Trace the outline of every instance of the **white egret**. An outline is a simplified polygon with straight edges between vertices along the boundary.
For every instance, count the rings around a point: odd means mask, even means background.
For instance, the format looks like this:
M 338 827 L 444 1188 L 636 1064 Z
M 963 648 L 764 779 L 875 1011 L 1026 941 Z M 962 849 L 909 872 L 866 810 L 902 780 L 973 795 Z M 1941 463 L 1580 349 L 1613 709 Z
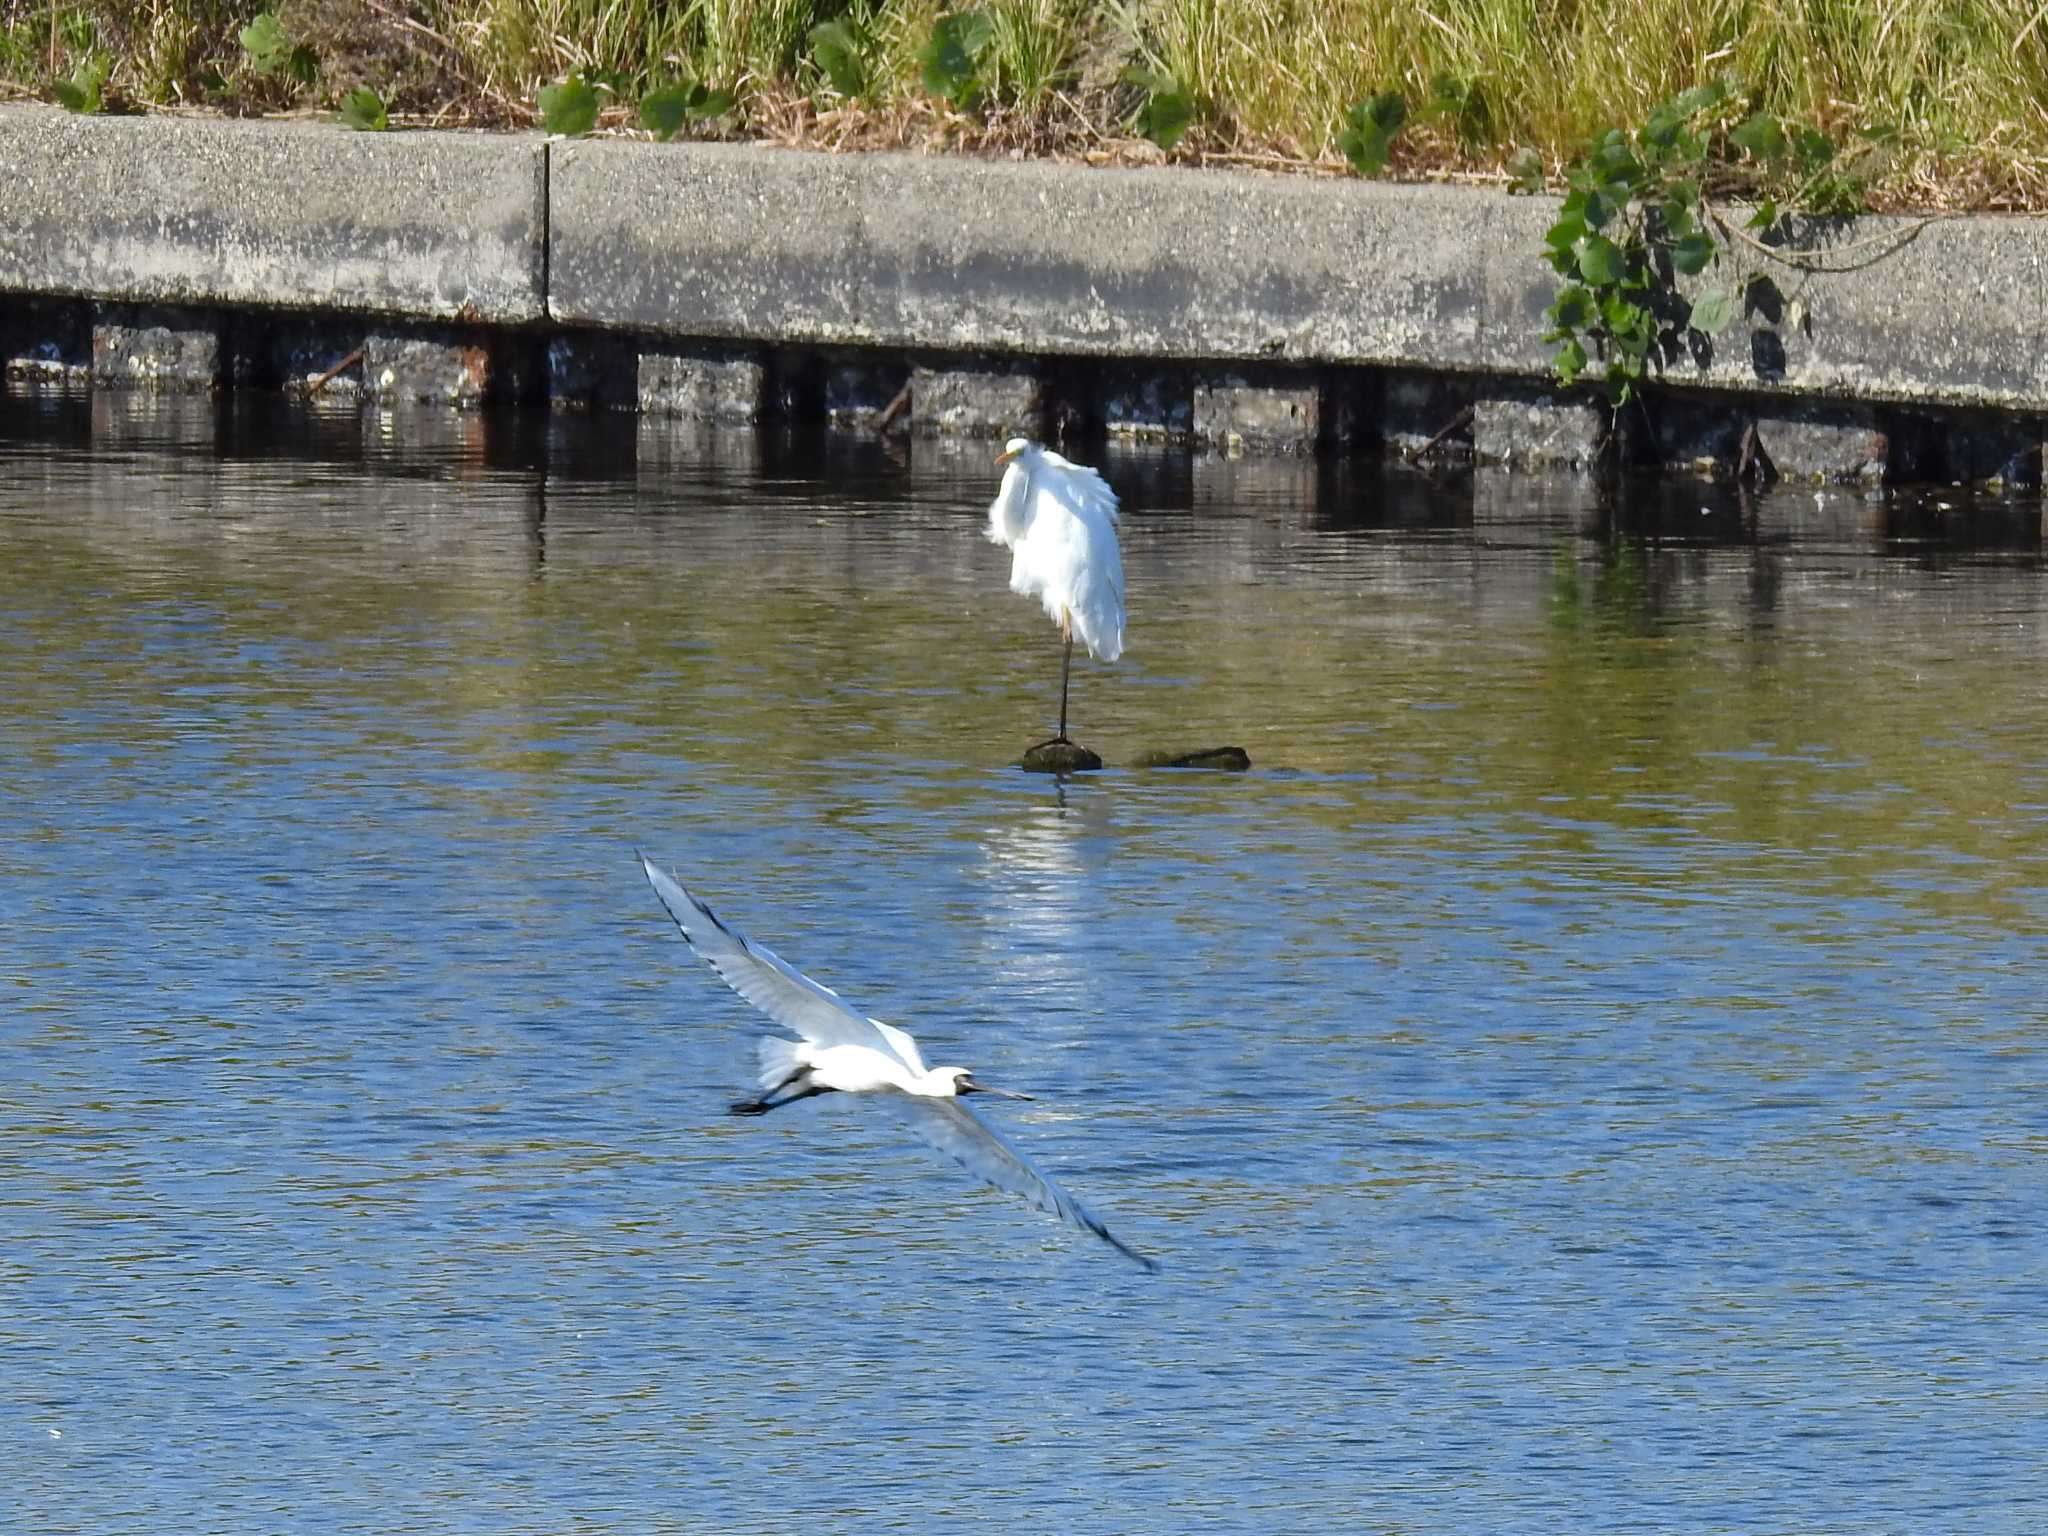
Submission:
M 1068 686 L 1074 640 L 1078 637 L 1091 656 L 1113 663 L 1123 651 L 1125 619 L 1124 581 L 1118 542 L 1118 498 L 1096 470 L 1072 463 L 1059 454 L 1021 437 L 1009 440 L 996 462 L 1006 466 L 1000 488 L 989 510 L 989 539 L 1012 549 L 1011 589 L 1022 595 L 1040 597 L 1047 614 L 1060 628 L 1064 642 L 1059 730 L 1047 744 L 1067 742 Z
M 733 1114 L 758 1115 L 830 1090 L 867 1095 L 896 1109 L 917 1134 L 982 1180 L 1098 1237 L 1149 1271 L 1158 1268 L 1153 1260 L 1126 1246 L 1090 1211 L 957 1100 L 977 1091 L 1017 1100 L 1031 1097 L 978 1083 L 966 1066 L 926 1066 L 915 1040 L 906 1031 L 855 1011 L 830 989 L 816 983 L 718 918 L 704 903 L 641 854 L 644 871 L 687 942 L 737 994 L 802 1040 L 765 1036 L 758 1041 L 760 1095 L 730 1106 Z

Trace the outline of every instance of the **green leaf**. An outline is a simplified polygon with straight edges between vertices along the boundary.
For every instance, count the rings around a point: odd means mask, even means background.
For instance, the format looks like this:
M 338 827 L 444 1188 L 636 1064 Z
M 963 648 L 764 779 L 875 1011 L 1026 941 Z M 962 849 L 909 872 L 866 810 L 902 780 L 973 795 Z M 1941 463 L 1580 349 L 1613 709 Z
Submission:
M 1570 210 L 1569 200 L 1561 214 L 1545 233 L 1545 244 L 1554 250 L 1569 250 L 1586 237 L 1588 231 L 1585 220 L 1579 212 Z
M 1670 150 L 1682 134 L 1685 124 L 1685 118 L 1667 106 L 1654 110 L 1646 121 L 1640 135 L 1642 143 L 1647 147 Z
M 1479 81 L 1441 71 L 1433 77 L 1428 106 L 1433 113 L 1451 118 L 1459 141 L 1469 146 L 1486 143 L 1494 137 L 1494 117 L 1485 89 Z
M 1136 123 L 1139 133 L 1163 150 L 1171 150 L 1194 120 L 1195 112 L 1193 98 L 1170 79 L 1160 79 L 1138 112 Z
M 340 118 L 343 123 L 359 131 L 385 131 L 389 125 L 386 105 L 379 93 L 367 84 L 349 92 L 340 103 Z
M 699 82 L 685 82 L 656 89 L 641 98 L 638 110 L 640 122 L 658 141 L 667 142 L 691 119 L 710 119 L 725 115 L 733 108 L 733 98 L 730 92 L 708 90 Z
M 1694 330 L 1709 335 L 1716 334 L 1730 323 L 1734 316 L 1735 308 L 1732 296 L 1723 289 L 1709 289 L 1693 300 L 1688 324 Z
M 267 11 L 260 14 L 238 33 L 241 48 L 258 74 L 270 74 L 283 67 L 291 49 L 291 42 L 275 13 Z
M 1616 283 L 1622 278 L 1625 266 L 1620 249 L 1604 236 L 1594 234 L 1587 237 L 1578 244 L 1575 252 L 1580 273 L 1586 282 L 1596 286 Z
M 1770 115 L 1759 112 L 1729 133 L 1730 142 L 1755 158 L 1762 160 L 1775 159 L 1785 151 L 1786 139 L 1780 120 Z
M 1663 237 L 1673 242 L 1682 240 L 1696 231 L 1697 223 L 1690 205 L 1682 199 L 1670 198 L 1658 208 L 1658 219 Z
M 1696 275 L 1712 261 L 1717 253 L 1713 237 L 1705 232 L 1695 231 L 1676 241 L 1671 248 L 1672 264 L 1677 271 L 1686 275 Z
M 596 124 L 599 108 L 597 92 L 578 74 L 572 74 L 564 80 L 542 89 L 537 97 L 545 131 L 550 134 L 574 137 L 588 133 Z
M 1596 321 L 1598 313 L 1592 294 L 1584 287 L 1575 284 L 1564 287 L 1545 314 L 1558 329 L 1565 330 L 1588 330 Z
M 1626 193 L 1633 193 L 1643 180 L 1643 166 L 1626 139 L 1617 133 L 1611 133 L 1599 142 L 1589 160 L 1592 170 L 1603 182 L 1616 186 Z
M 1588 358 L 1583 346 L 1578 340 L 1570 340 L 1565 343 L 1554 360 L 1554 364 L 1560 383 L 1567 385 L 1574 383 L 1587 366 Z
M 1687 122 L 1707 109 L 1720 105 L 1728 97 L 1730 86 L 1724 78 L 1691 87 L 1681 93 L 1668 104 L 1668 109 Z
M 1374 94 L 1355 106 L 1352 111 L 1354 121 L 1369 122 L 1391 138 L 1406 121 L 1407 109 L 1404 97 L 1399 92 L 1384 92 Z
M 1406 100 L 1397 92 L 1382 92 L 1353 105 L 1336 135 L 1337 144 L 1358 175 L 1374 175 L 1383 169 L 1389 157 L 1393 140 L 1407 117 Z
M 1746 223 L 1746 228 L 1760 232 L 1766 232 L 1777 222 L 1779 210 L 1774 199 L 1765 196 L 1760 202 Z
M 1537 194 L 1543 190 L 1545 183 L 1543 158 L 1535 149 L 1525 147 L 1516 151 L 1507 162 L 1507 169 L 1510 179 L 1508 190 L 1512 193 Z
M 1825 134 L 1812 127 L 1800 126 L 1792 133 L 1792 148 L 1801 174 L 1810 174 L 1827 165 L 1835 157 L 1836 147 Z
M 649 92 L 640 99 L 638 111 L 641 124 L 658 142 L 667 142 L 682 128 L 688 116 L 690 86 L 672 85 Z
M 1612 297 L 1602 306 L 1601 319 L 1611 338 L 1626 351 L 1646 351 L 1651 331 L 1651 318 L 1644 309 L 1616 295 Z
M 975 65 L 993 38 L 993 25 L 988 16 L 975 9 L 940 17 L 921 56 L 923 85 L 930 94 L 963 108 L 970 104 L 980 90 Z
M 845 20 L 829 20 L 812 27 L 808 35 L 813 59 L 836 93 L 849 98 L 859 97 L 865 84 L 864 47 L 860 36 Z
M 252 70 L 260 76 L 282 75 L 303 84 L 310 84 L 317 77 L 317 58 L 311 49 L 295 43 L 274 12 L 267 11 L 260 14 L 238 33 L 238 40 Z
M 69 112 L 84 114 L 97 114 L 105 110 L 104 87 L 110 71 L 110 61 L 105 55 L 95 52 L 79 62 L 69 77 L 52 80 L 50 88 L 53 98 Z

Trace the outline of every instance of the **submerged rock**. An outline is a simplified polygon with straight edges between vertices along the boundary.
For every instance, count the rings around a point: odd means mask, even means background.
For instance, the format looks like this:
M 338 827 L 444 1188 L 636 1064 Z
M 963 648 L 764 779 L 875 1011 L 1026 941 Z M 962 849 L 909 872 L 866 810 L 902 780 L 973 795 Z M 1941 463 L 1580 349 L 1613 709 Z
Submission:
M 1167 768 L 1203 769 L 1232 772 L 1247 772 L 1251 766 L 1249 754 L 1238 746 L 1223 746 L 1180 753 L 1153 751 L 1142 754 L 1135 760 L 1133 766 L 1140 769 Z
M 1052 741 L 1039 744 L 1029 749 L 1020 760 L 1019 766 L 1026 771 L 1061 774 L 1100 770 L 1103 761 L 1091 750 L 1069 741 Z

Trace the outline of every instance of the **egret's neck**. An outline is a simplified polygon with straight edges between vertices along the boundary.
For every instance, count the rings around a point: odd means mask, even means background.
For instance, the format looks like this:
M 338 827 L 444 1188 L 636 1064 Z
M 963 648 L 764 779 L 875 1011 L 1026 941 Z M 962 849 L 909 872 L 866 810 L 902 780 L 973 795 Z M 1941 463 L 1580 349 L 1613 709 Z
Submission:
M 1021 461 L 1013 461 L 1005 469 L 998 494 L 990 508 L 989 533 L 992 541 L 1012 546 L 1025 535 L 1029 480 L 1029 472 Z

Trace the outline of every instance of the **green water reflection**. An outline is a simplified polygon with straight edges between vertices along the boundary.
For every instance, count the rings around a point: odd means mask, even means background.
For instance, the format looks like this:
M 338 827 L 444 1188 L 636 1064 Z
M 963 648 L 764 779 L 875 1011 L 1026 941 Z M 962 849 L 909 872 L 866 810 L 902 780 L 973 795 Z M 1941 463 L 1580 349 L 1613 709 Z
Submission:
M 992 471 L 977 448 L 781 445 L 771 439 L 608 424 L 602 476 L 558 472 L 577 452 L 476 419 L 294 418 L 299 449 L 324 431 L 333 461 L 221 452 L 221 412 L 100 399 L 54 423 L 14 419 L 0 523 L 10 739 L 35 759 L 90 745 L 102 774 L 194 732 L 222 731 L 216 768 L 229 795 L 262 772 L 251 722 L 320 700 L 339 732 L 357 712 L 372 746 L 391 706 L 434 720 L 451 752 L 505 777 L 483 794 L 516 811 L 518 778 L 630 776 L 647 738 L 735 780 L 823 789 L 842 773 L 999 767 L 1042 729 L 1057 686 L 1055 639 L 1035 611 L 1004 591 L 1001 554 L 979 537 Z M 1994 509 L 1998 548 L 1902 543 L 1850 492 L 1828 528 L 1771 540 L 1768 500 L 1736 544 L 1632 530 L 1588 485 L 1493 478 L 1449 482 L 1294 464 L 1205 466 L 1133 456 L 1109 465 L 1126 484 L 1133 617 L 1129 664 L 1078 673 L 1075 720 L 1112 765 L 1153 749 L 1240 743 L 1293 818 L 1349 828 L 1482 807 L 1544 831 L 1529 857 L 1594 856 L 1602 828 L 1730 843 L 1757 874 L 1794 855 L 1850 889 L 1888 867 L 1910 869 L 1922 901 L 2016 923 L 2041 879 L 2043 613 L 2038 539 L 2013 541 L 2011 508 Z M 1307 776 L 1313 791 L 1272 788 L 1282 771 Z M 186 629 L 216 632 L 203 648 L 171 643 Z M 1778 493 L 1812 520 L 1810 489 Z

